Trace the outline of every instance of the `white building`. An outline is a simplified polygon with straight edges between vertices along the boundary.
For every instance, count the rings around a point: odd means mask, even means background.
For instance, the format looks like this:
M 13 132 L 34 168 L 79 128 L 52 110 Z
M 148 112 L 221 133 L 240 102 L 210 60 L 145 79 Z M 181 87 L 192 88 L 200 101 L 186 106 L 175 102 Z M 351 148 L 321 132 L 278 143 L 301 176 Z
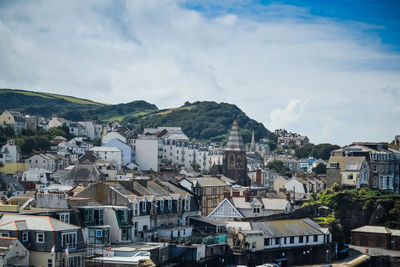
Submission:
M 103 160 L 111 162 L 116 169 L 120 170 L 122 166 L 122 150 L 116 147 L 101 147 L 97 146 L 91 148 L 90 151 L 93 151 L 97 157 L 101 158 Z
M 21 154 L 19 146 L 16 145 L 14 140 L 10 140 L 1 148 L 0 153 L 0 163 L 4 164 L 3 165 L 7 163 L 14 163 L 19 162 L 21 158 Z
M 46 184 L 50 181 L 49 180 L 53 178 L 53 172 L 50 171 L 45 169 L 37 168 L 30 168 L 28 171 L 24 172 L 22 177 L 22 181 L 26 181 L 38 183 Z
M 114 139 L 119 139 L 121 142 L 126 143 L 127 143 L 127 141 L 126 137 L 119 133 L 120 132 L 113 131 L 105 134 L 102 138 L 102 144 L 105 144 Z
M 159 171 L 161 163 L 163 145 L 162 147 L 162 140 L 154 136 L 138 136 L 138 138 L 133 141 L 133 144 L 135 152 L 135 161 L 138 166 L 140 170 L 148 170 Z

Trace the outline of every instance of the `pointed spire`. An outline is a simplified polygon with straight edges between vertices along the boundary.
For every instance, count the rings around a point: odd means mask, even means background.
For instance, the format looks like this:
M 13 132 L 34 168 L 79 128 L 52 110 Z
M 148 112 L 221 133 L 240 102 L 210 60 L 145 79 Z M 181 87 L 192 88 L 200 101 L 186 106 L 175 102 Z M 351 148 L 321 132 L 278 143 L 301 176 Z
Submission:
M 226 147 L 226 151 L 227 150 L 246 151 L 246 148 L 243 142 L 241 134 L 239 129 L 237 120 L 235 119 L 230 133 Z
M 255 137 L 254 130 L 253 128 L 252 135 L 252 136 L 250 148 L 250 152 L 255 152 L 256 148 L 255 141 Z

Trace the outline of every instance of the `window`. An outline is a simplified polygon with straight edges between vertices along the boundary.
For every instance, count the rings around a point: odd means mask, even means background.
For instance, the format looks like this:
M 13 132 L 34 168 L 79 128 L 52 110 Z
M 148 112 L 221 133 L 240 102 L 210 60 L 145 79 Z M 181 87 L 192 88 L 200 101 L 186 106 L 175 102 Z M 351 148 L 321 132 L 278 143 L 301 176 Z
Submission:
M 92 209 L 85 209 L 84 212 L 84 219 L 85 223 L 92 223 L 94 220 L 94 210 Z
M 185 198 L 185 211 L 189 211 L 190 209 L 190 197 L 186 197 L 188 198 Z
M 285 245 L 287 242 L 287 238 L 285 237 L 283 239 Z
M 61 235 L 61 239 L 62 247 L 63 249 L 67 248 L 67 246 L 71 249 L 75 249 L 77 244 L 77 232 L 70 232 L 66 233 L 62 233 Z
M 134 225 L 134 237 L 137 237 L 138 231 L 138 222 L 135 222 Z
M 182 201 L 183 200 L 179 199 L 177 201 L 177 209 L 179 213 L 182 209 Z
M 257 213 L 256 214 L 260 213 L 260 207 L 253 207 L 253 213 Z
M 163 211 L 164 209 L 164 204 L 165 206 L 164 199 L 161 199 L 160 202 L 160 211 Z
M 168 199 L 168 210 L 170 210 L 171 212 L 172 208 L 172 199 Z
M 47 267 L 48 266 L 49 267 L 53 267 L 53 259 L 48 259 Z
M 264 241 L 264 246 L 269 246 L 270 244 L 270 238 L 265 238 Z
M 63 264 L 61 265 L 66 267 L 68 266 L 81 267 L 82 265 L 82 263 L 81 256 L 68 256 L 68 257 L 63 259 Z
M 37 233 L 36 236 L 36 242 L 39 243 L 44 243 L 45 239 L 45 237 L 44 233 Z
M 315 243 L 316 242 L 318 241 L 318 235 L 314 235 L 313 239 Z
M 121 231 L 121 240 L 123 241 L 127 241 L 131 240 L 131 228 L 122 228 Z
M 299 243 L 303 243 L 304 241 L 304 237 L 303 236 L 299 236 Z
M 70 223 L 70 214 L 68 213 L 60 213 L 59 216 L 59 220 L 67 223 Z
M 290 244 L 293 244 L 294 242 L 294 237 L 290 237 Z
M 142 211 L 145 212 L 146 212 L 147 205 L 147 201 L 145 199 L 142 203 Z
M 139 203 L 136 202 L 134 205 L 134 215 L 137 216 L 139 215 Z
M 121 221 L 123 222 L 127 222 L 128 220 L 128 211 L 126 210 L 119 210 L 120 218 Z
M 23 242 L 27 242 L 28 240 L 28 232 L 26 231 L 25 230 L 22 234 L 22 240 Z
M 306 236 L 306 243 L 310 242 L 309 241 L 309 236 Z
M 348 178 L 349 180 L 353 180 L 353 174 L 349 174 L 351 175 L 348 175 Z
M 217 188 L 213 187 L 212 192 L 213 195 L 217 195 Z
M 280 238 L 275 238 L 275 243 L 276 245 L 280 245 Z
M 9 233 L 7 232 L 2 232 L 1 235 L 3 237 L 9 237 Z
M 89 243 L 92 244 L 108 244 L 109 242 L 109 229 L 89 229 Z

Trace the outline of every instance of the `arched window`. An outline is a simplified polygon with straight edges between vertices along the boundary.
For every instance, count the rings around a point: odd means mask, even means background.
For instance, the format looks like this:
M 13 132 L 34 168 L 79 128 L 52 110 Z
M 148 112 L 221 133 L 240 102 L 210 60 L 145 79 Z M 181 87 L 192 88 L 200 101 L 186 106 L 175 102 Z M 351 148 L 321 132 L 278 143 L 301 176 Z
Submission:
M 228 167 L 230 168 L 234 168 L 235 166 L 235 156 L 232 154 L 231 154 L 228 159 L 229 159 L 228 162 Z

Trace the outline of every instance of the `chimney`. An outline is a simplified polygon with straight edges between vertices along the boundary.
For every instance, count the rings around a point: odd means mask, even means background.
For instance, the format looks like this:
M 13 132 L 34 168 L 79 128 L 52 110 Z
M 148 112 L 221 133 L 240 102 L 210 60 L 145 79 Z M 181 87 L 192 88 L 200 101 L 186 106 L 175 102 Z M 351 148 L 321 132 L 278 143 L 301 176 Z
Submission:
M 256 171 L 256 182 L 262 184 L 261 174 L 262 174 L 261 170 L 259 169 L 257 170 Z
M 230 197 L 230 191 L 224 191 L 223 195 L 224 193 L 224 198 L 229 199 Z
M 246 189 L 243 194 L 244 194 L 245 200 L 247 203 L 250 199 L 251 194 L 250 189 Z
M 289 201 L 290 201 L 290 192 L 286 192 L 286 200 Z

